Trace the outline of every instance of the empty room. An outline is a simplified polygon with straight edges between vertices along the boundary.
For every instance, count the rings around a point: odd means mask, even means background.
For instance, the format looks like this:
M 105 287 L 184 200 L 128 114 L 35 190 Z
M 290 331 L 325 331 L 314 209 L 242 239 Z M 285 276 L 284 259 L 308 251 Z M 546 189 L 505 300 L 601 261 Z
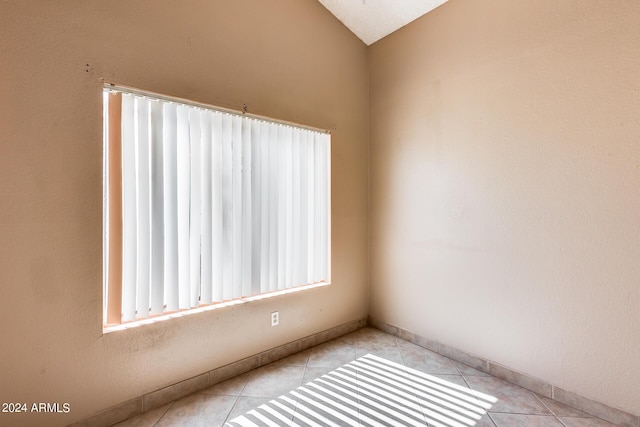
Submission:
M 0 426 L 163 426 L 167 425 L 302 426 L 586 427 L 609 426 L 640 427 L 640 1 L 634 0 L 193 0 L 186 1 L 0 0 Z

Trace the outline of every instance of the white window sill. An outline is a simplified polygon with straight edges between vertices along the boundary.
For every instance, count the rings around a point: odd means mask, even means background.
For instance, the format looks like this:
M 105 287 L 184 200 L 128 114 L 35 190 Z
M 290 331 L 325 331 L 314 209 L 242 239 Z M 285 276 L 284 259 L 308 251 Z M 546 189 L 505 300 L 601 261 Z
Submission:
M 209 305 L 197 308 L 175 312 L 168 314 L 155 316 L 150 318 L 133 321 L 117 325 L 112 325 L 104 326 L 103 330 L 103 334 L 135 328 L 145 325 L 157 323 L 171 319 L 178 318 L 204 312 L 231 306 L 244 304 L 250 302 L 292 293 L 313 289 L 330 285 L 328 281 L 313 284 L 275 291 L 253 296 Z

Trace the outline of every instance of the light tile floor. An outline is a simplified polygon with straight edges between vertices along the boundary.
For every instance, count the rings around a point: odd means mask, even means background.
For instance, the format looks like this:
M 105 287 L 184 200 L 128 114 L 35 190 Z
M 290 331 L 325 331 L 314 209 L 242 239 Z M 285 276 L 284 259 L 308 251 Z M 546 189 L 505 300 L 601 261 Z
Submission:
M 239 416 L 289 392 L 362 356 L 370 354 L 441 379 L 474 392 L 481 392 L 498 399 L 489 410 L 475 425 L 481 427 L 529 426 L 534 427 L 605 427 L 614 425 L 509 383 L 373 328 L 364 328 L 352 333 L 259 368 L 116 425 L 119 426 L 221 426 Z M 289 406 L 289 413 L 296 413 L 296 403 L 284 403 Z M 446 427 L 456 425 L 452 422 L 439 424 Z

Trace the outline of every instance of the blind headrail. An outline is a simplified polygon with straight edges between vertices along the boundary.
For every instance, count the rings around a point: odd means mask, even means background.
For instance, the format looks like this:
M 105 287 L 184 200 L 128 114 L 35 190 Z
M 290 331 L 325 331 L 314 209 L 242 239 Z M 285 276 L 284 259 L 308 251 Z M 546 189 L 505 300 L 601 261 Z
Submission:
M 328 130 L 293 122 L 250 113 L 239 110 L 232 109 L 194 101 L 178 97 L 170 96 L 150 91 L 142 90 L 126 86 L 104 81 L 103 86 L 104 89 L 115 92 L 127 93 L 168 102 L 174 102 L 201 108 L 214 111 L 225 113 L 236 116 L 247 117 L 254 119 L 278 124 L 300 128 L 321 133 L 329 134 L 332 133 Z

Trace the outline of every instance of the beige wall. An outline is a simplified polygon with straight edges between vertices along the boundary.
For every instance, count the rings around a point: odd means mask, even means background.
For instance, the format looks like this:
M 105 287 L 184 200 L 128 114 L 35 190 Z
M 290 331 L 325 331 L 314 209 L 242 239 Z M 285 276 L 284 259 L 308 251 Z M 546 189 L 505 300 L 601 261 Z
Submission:
M 540 0 L 454 0 L 371 47 L 367 69 L 367 48 L 314 0 L 191 1 L 177 9 L 174 2 L 28 1 L 0 1 L 0 343 L 0 402 L 71 402 L 70 415 L 0 417 L 0 424 L 65 424 L 125 400 L 263 350 L 367 315 L 367 188 L 369 104 L 371 109 L 371 312 L 375 317 L 547 380 L 574 392 L 640 414 L 640 314 L 640 149 L 638 145 L 640 106 L 640 4 L 635 0 Z M 333 136 L 333 286 L 197 315 L 106 336 L 101 336 L 101 161 L 101 79 L 235 109 L 246 103 L 251 112 L 330 129 Z M 270 311 L 281 311 L 281 327 L 268 327 Z
M 640 411 L 640 35 L 640 2 L 633 0 L 454 0 L 372 46 L 370 50 L 371 114 L 371 250 L 372 316 L 546 380 L 564 388 L 639 415 Z
M 226 0 L 177 2 L 169 1 L 14 1 L 0 2 L 0 402 L 70 402 L 72 412 L 67 416 L 0 415 L 0 425 L 66 424 L 123 401 L 264 350 L 367 315 L 367 211 L 368 79 L 366 47 L 314 0 Z M 102 129 L 101 78 L 125 85 L 237 109 L 246 103 L 250 112 L 332 130 L 333 202 L 333 286 L 215 311 L 127 331 L 102 336 Z M 279 309 L 281 324 L 276 328 L 269 327 L 269 312 Z

